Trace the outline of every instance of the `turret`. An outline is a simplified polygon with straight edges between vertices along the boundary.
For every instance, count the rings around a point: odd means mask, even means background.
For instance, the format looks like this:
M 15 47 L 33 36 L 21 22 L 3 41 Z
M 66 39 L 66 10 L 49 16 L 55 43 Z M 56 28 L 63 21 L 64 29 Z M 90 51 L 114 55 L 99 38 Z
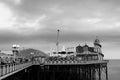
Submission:
M 94 51 L 98 53 L 101 53 L 101 49 L 102 45 L 101 47 L 100 41 L 97 37 L 94 42 Z

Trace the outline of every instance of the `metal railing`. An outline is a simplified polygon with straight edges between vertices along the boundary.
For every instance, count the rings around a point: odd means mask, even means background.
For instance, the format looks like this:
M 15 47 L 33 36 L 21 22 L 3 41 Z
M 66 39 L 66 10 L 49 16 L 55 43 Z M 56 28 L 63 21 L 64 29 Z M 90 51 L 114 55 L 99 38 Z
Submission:
M 110 61 L 106 60 L 101 60 L 89 61 L 79 60 L 81 61 L 73 60 L 74 61 L 71 60 L 69 61 L 46 61 L 43 63 L 47 65 L 48 64 L 54 64 L 52 65 L 57 64 L 87 64 L 100 63 L 108 63 Z
M 23 69 L 32 65 L 32 62 L 26 62 L 22 63 L 14 63 L 2 65 L 0 65 L 0 77 L 1 77 L 8 74 L 16 71 L 19 70 Z

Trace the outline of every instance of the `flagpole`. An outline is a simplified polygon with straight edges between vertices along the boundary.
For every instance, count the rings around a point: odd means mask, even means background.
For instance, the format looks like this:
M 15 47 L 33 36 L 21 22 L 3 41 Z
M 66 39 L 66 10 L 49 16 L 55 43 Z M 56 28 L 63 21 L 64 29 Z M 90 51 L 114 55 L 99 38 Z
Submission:
M 57 55 L 59 51 L 59 34 L 60 30 L 58 28 L 57 33 L 57 41 L 56 45 L 57 49 Z

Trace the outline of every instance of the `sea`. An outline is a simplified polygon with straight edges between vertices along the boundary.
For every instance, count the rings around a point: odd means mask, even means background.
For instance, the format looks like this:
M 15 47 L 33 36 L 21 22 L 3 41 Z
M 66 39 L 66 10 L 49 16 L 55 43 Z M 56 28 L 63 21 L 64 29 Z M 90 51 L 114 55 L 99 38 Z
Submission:
M 114 60 L 116 59 L 112 60 L 109 60 L 108 66 L 108 70 L 109 80 L 120 80 L 120 60 L 118 59 Z

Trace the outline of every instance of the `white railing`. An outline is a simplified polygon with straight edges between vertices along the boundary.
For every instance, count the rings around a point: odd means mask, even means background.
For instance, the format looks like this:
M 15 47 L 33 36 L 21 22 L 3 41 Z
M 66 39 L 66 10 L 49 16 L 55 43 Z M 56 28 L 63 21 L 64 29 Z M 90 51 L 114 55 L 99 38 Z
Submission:
M 21 63 L 17 64 L 19 63 L 8 64 L 4 65 L 0 65 L 0 77 L 1 77 L 8 74 L 18 70 L 23 69 L 32 65 L 32 62 L 24 62 L 26 63 Z

